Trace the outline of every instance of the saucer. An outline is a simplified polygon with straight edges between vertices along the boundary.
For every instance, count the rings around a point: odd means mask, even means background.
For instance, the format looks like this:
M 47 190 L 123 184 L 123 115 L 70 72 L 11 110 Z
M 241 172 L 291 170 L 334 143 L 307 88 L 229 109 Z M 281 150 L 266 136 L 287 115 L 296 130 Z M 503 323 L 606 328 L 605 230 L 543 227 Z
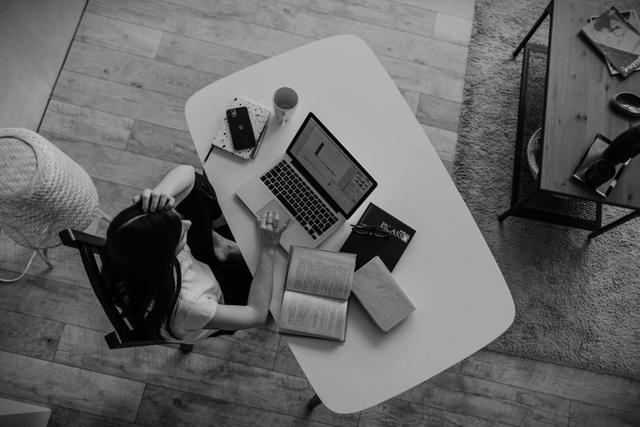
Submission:
M 619 111 L 630 116 L 635 117 L 640 117 L 640 96 L 630 92 L 622 92 L 617 94 L 612 98 L 610 102 L 613 107 Z

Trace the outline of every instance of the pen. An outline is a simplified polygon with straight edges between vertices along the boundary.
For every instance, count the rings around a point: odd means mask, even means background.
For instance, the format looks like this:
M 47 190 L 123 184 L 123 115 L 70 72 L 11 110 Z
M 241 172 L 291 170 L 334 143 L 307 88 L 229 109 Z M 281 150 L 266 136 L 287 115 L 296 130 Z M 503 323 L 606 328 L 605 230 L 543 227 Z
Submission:
M 268 125 L 269 125 L 269 121 L 267 120 L 261 133 L 258 139 L 256 146 L 251 154 L 250 158 L 253 159 L 255 158 L 259 149 L 263 139 L 267 131 Z
M 211 144 L 210 148 L 206 156 L 205 157 L 204 161 L 205 163 L 208 159 L 210 155 L 213 150 L 214 146 L 215 145 Z

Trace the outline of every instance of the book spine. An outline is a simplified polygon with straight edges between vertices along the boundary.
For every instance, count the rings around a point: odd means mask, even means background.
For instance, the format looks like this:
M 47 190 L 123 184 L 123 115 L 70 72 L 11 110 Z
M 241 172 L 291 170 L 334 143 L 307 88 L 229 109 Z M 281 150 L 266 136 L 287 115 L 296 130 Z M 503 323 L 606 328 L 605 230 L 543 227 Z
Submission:
M 631 63 L 624 67 L 623 68 L 623 72 L 627 74 L 627 75 L 634 71 L 634 70 L 640 66 L 640 57 L 639 57 Z

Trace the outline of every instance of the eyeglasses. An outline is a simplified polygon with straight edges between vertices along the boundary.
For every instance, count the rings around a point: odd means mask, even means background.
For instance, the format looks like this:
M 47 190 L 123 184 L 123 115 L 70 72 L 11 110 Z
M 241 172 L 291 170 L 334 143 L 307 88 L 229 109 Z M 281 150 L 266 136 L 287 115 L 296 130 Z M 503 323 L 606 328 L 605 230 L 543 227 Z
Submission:
M 370 225 L 362 223 L 352 224 L 351 226 L 354 232 L 358 234 L 384 238 L 389 236 L 389 232 L 383 228 L 379 226 Z

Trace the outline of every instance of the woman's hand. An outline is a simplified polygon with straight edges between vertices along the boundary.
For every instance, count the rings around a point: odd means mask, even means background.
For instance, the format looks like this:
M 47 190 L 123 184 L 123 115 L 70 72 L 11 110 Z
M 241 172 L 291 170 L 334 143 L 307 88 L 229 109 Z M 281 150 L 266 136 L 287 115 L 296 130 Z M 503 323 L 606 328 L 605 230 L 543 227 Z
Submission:
M 150 189 L 145 189 L 140 195 L 136 195 L 133 199 L 133 204 L 138 203 L 141 199 L 141 204 L 143 211 L 148 212 L 162 211 L 171 209 L 175 207 L 175 198 L 166 194 L 157 192 Z
M 260 241 L 263 248 L 267 248 L 276 247 L 284 230 L 285 230 L 289 223 L 283 224 L 279 224 L 279 213 L 276 211 L 269 210 L 262 215 L 262 216 L 259 220 L 259 229 Z

